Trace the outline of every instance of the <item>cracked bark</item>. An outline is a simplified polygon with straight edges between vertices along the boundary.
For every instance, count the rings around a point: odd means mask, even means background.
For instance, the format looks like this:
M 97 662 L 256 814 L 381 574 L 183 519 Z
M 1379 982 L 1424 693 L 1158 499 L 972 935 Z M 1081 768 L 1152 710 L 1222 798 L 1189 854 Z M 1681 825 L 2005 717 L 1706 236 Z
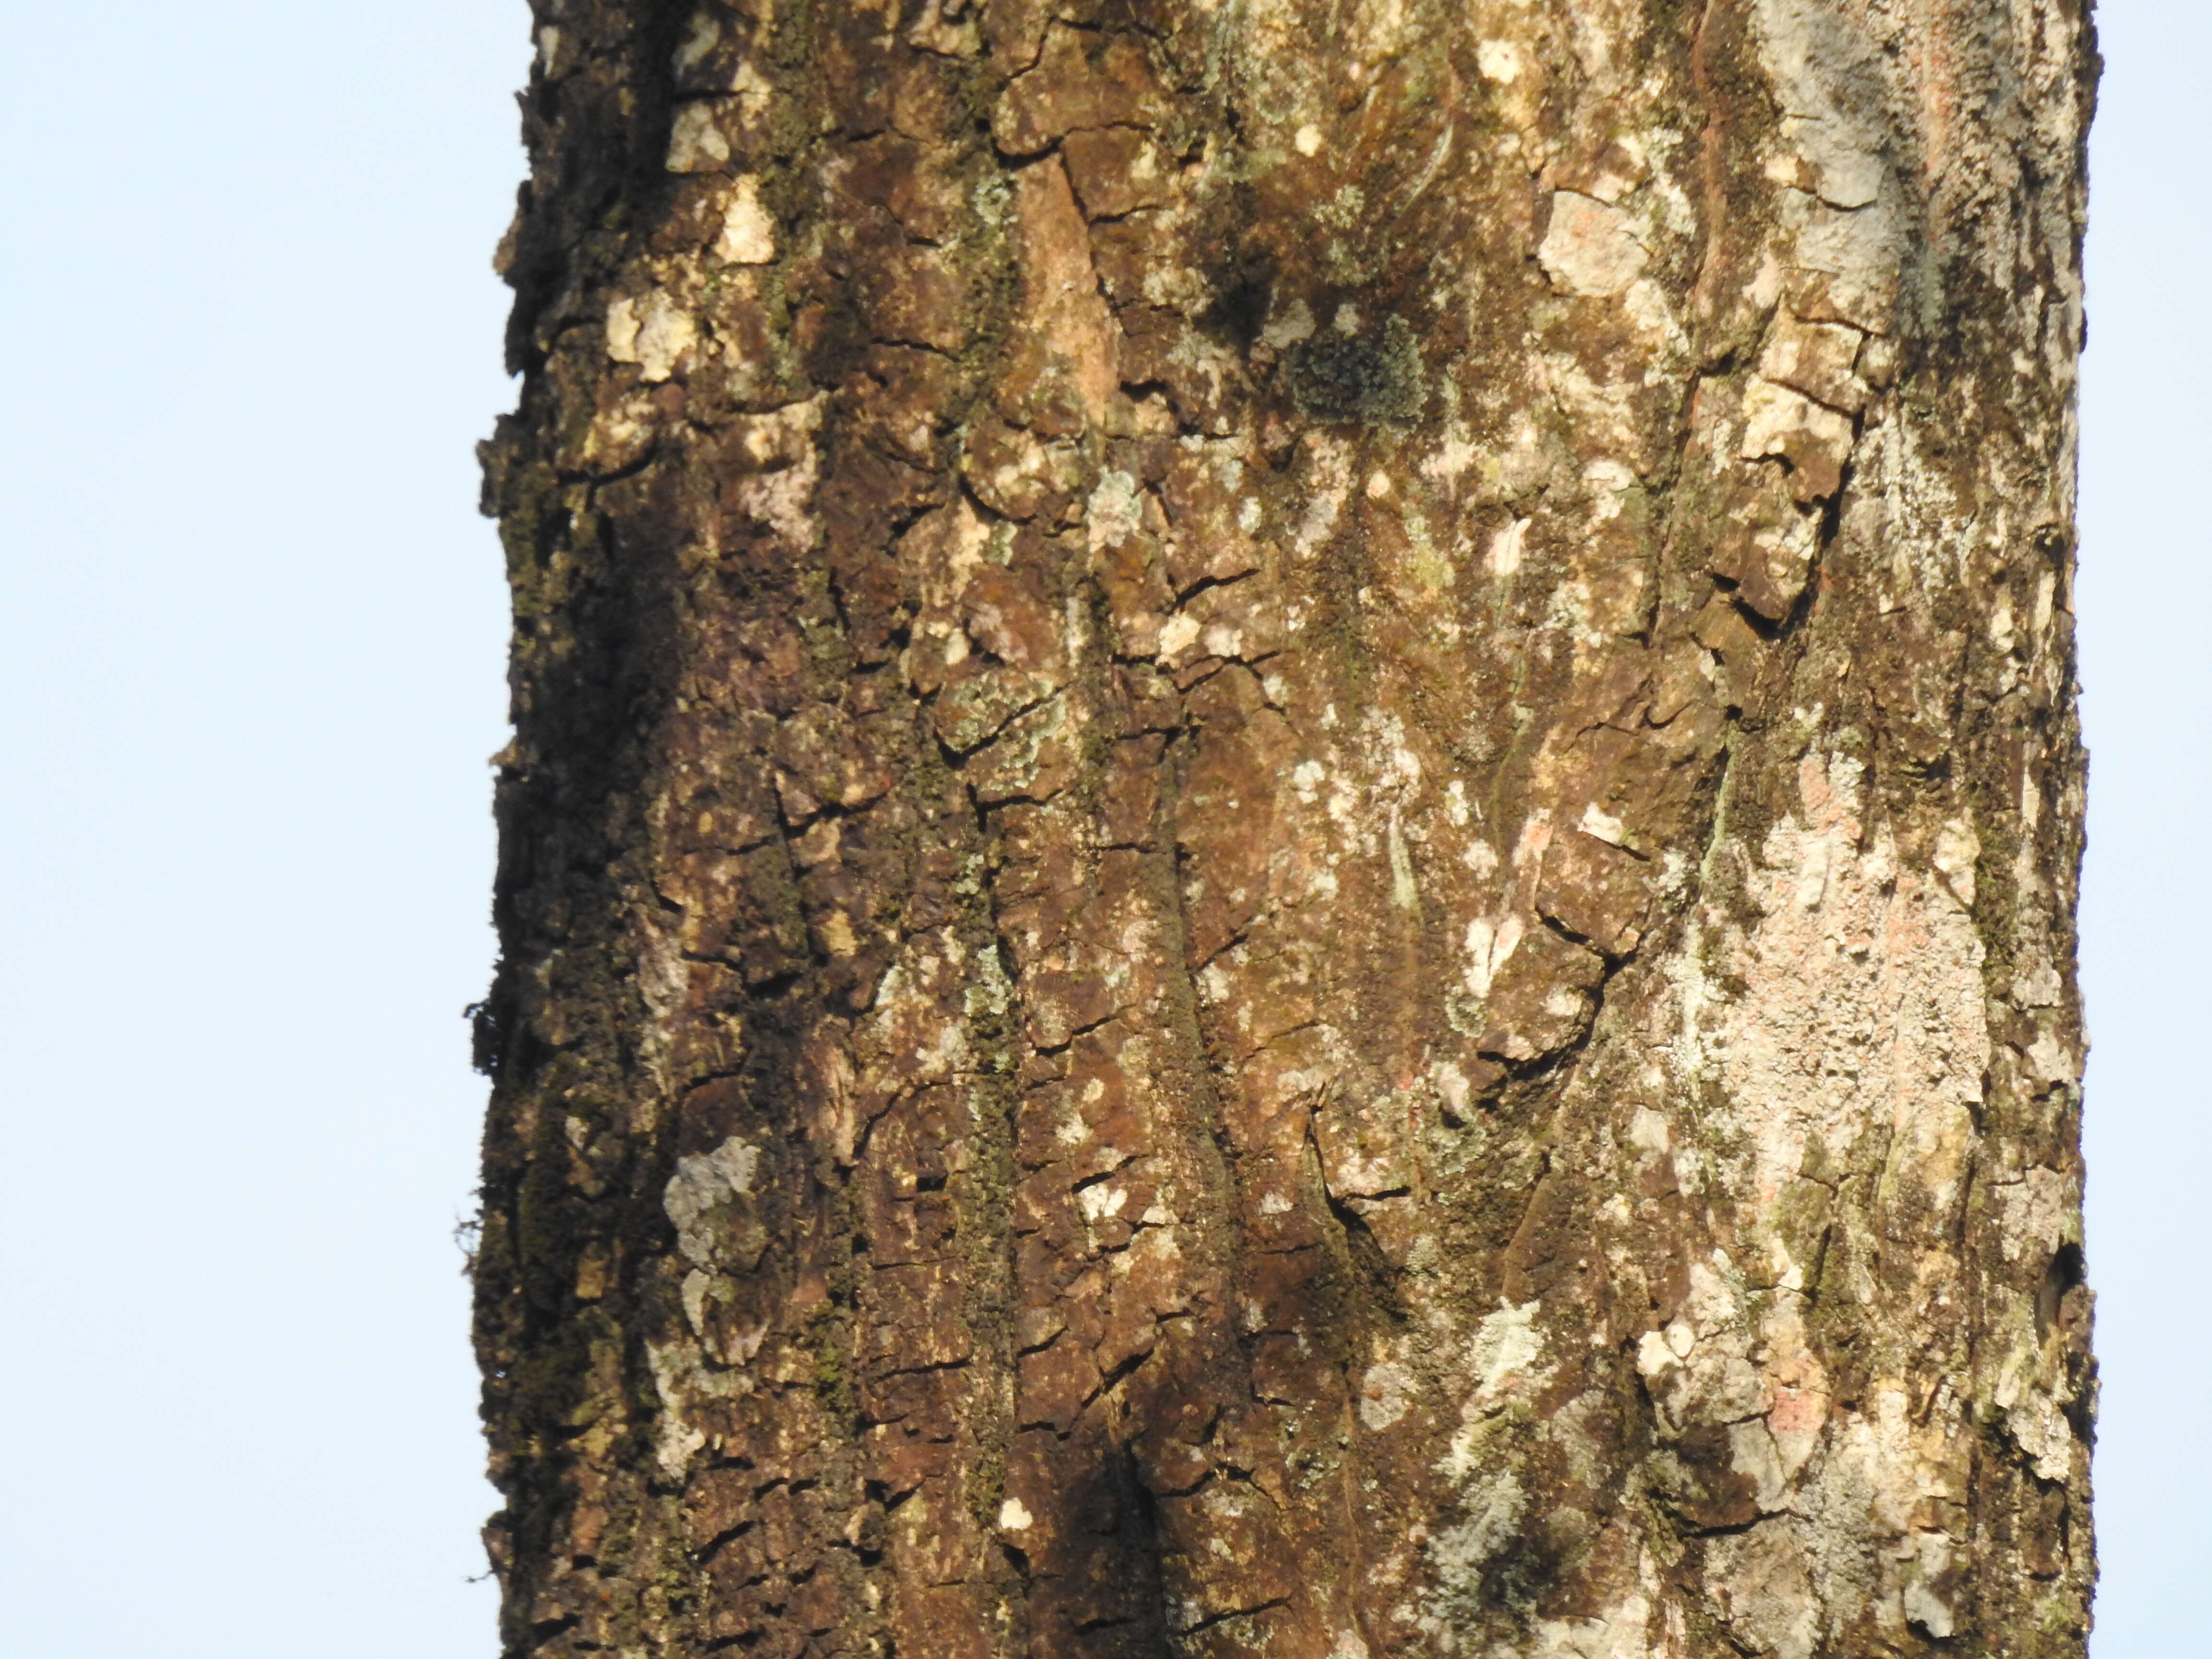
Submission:
M 499 759 L 501 969 L 478 1025 L 494 1085 L 476 1277 L 509 1655 L 1643 1656 L 2079 1655 L 2092 1572 L 2072 918 L 2081 805 L 2069 617 L 2081 166 L 2094 52 L 2076 0 L 930 0 L 682 5 L 538 0 L 528 184 L 502 253 L 522 402 L 484 452 L 514 586 L 514 744 Z

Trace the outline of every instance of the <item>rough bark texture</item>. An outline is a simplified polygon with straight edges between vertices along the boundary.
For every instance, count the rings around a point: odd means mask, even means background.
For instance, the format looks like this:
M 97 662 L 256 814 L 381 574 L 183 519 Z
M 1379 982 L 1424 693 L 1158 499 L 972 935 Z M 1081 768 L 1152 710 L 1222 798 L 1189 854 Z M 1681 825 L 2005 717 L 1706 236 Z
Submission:
M 477 1274 L 509 1655 L 1512 1656 L 2079 1655 L 2090 1582 L 2088 1296 L 2081 1283 L 2072 911 L 2082 809 L 2069 617 L 2083 140 L 2094 61 L 2081 0 L 538 0 L 529 185 L 506 247 L 522 404 L 486 452 L 514 584 L 514 747 L 500 758 L 501 970 L 479 1030 L 494 1095 Z

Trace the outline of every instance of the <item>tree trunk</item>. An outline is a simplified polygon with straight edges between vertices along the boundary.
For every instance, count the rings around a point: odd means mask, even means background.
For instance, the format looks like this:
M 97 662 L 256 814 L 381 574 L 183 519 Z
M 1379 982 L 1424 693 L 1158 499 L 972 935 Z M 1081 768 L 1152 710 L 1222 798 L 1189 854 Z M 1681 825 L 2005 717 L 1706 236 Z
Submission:
M 2069 620 L 2082 143 L 2094 71 L 2085 0 L 749 0 L 722 5 L 540 0 L 528 186 L 506 247 L 522 404 L 486 452 L 514 584 L 514 746 L 500 757 L 501 969 L 478 1031 L 494 1078 L 477 1274 L 508 1654 L 994 1656 L 2078 1656 L 2093 1571 L 2072 927 L 2082 799 Z

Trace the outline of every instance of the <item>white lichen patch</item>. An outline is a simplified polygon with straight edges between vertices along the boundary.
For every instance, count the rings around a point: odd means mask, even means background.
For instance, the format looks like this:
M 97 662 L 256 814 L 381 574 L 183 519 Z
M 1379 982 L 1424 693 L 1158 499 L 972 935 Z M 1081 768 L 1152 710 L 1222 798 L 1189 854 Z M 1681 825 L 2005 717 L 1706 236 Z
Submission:
M 964 1021 L 943 1013 L 944 1002 L 970 989 L 980 994 L 985 1007 L 1002 1012 L 1008 998 L 1004 973 L 993 952 L 981 955 L 972 971 L 966 966 L 969 955 L 955 929 L 946 928 L 911 939 L 878 984 L 876 1004 L 854 1035 L 854 1054 L 863 1078 L 893 1073 L 921 1084 L 950 1082 L 969 1071 L 972 1053 Z
M 1389 820 L 1387 842 L 1392 877 L 1392 902 L 1396 908 L 1407 911 L 1418 911 L 1419 905 L 1418 884 L 1410 852 L 1401 826 L 1400 814 L 1395 808 Z
M 1510 914 L 1499 922 L 1480 917 L 1468 924 L 1463 943 L 1467 961 L 1462 981 L 1469 994 L 1478 999 L 1486 998 L 1497 975 L 1518 946 L 1525 933 L 1525 924 L 1519 914 Z
M 1310 453 L 1311 475 L 1306 508 L 1294 538 L 1294 546 L 1300 558 L 1310 558 L 1331 539 L 1351 492 L 1349 450 L 1342 441 L 1321 433 L 1311 433 L 1304 441 Z
M 727 263 L 743 265 L 759 265 L 772 263 L 777 256 L 774 221 L 760 200 L 758 176 L 748 173 L 736 182 L 714 248 L 715 255 Z
M 1621 846 L 1626 831 L 1623 819 L 1605 813 L 1594 800 L 1587 805 L 1577 826 L 1583 833 L 1614 846 Z
M 1754 379 L 1747 391 L 1743 407 L 1744 433 L 1739 453 L 1743 459 L 1787 459 L 1794 460 L 1805 454 L 1817 455 L 1838 470 L 1850 457 L 1855 435 L 1850 418 L 1815 402 L 1791 388 L 1762 379 Z
M 2019 1330 L 1997 1370 L 1991 1398 L 2002 1413 L 2006 1431 L 2031 1462 L 2038 1479 L 2047 1481 L 2065 1480 L 2075 1475 L 2077 1454 L 2086 1460 L 2086 1454 L 2064 1413 L 2055 1390 L 2056 1376 L 2049 1356 L 2032 1329 Z
M 1553 192 L 1550 224 L 1537 251 L 1540 262 L 1555 285 L 1569 294 L 1602 298 L 1620 294 L 1640 276 L 1649 261 L 1650 252 L 1638 237 L 1629 216 L 1623 210 L 1578 191 L 1560 189 Z
M 1480 1595 L 1481 1569 L 1517 1536 L 1528 1497 L 1517 1476 L 1510 1470 L 1476 1484 L 1468 1494 L 1462 1522 L 1437 1534 L 1428 1547 L 1440 1585 L 1448 1598 L 1473 1600 Z
M 730 492 L 732 502 L 775 532 L 787 548 L 799 548 L 810 544 L 818 521 L 814 500 L 820 469 L 819 450 L 810 440 L 799 448 L 792 464 L 775 471 L 742 479 Z M 811 399 L 805 404 L 787 406 L 789 410 L 819 412 L 818 400 Z M 811 426 L 801 428 L 811 434 Z
M 694 1456 L 706 1447 L 708 1437 L 690 1421 L 689 1413 L 694 1401 L 724 1401 L 743 1396 L 753 1390 L 754 1381 L 743 1371 L 734 1370 L 708 1370 L 696 1341 L 684 1340 L 665 1343 L 647 1343 L 647 1358 L 662 1408 L 656 1438 L 656 1460 L 664 1474 L 678 1478 Z
M 684 104 L 679 110 L 672 126 L 670 143 L 665 163 L 667 172 L 686 173 L 712 171 L 727 163 L 732 152 L 727 137 L 721 130 L 714 105 L 702 101 Z
M 665 292 L 656 289 L 640 299 L 626 296 L 610 304 L 605 328 L 610 357 L 615 362 L 638 365 L 642 380 L 655 383 L 668 380 L 697 341 L 698 331 L 695 319 Z
M 1644 1659 L 1653 1652 L 1647 1638 L 1653 1607 L 1647 1595 L 1638 1589 L 1593 1620 L 1544 1620 L 1538 1627 L 1538 1644 L 1533 1659 Z
M 1544 1350 L 1544 1336 L 1536 1322 L 1539 1303 L 1534 1302 L 1504 1307 L 1485 1317 L 1467 1349 L 1467 1370 L 1477 1382 L 1472 1400 L 1486 1405 L 1499 1397 L 1516 1378 L 1524 1378 L 1534 1370 Z
M 1372 1431 L 1391 1427 L 1406 1415 L 1416 1383 L 1412 1372 L 1404 1365 L 1391 1360 L 1371 1365 L 1361 1378 L 1358 1392 L 1358 1414 L 1363 1424 Z
M 676 1171 L 664 1188 L 664 1209 L 677 1230 L 679 1252 L 696 1266 L 706 1266 L 713 1259 L 714 1237 L 708 1221 L 716 1208 L 751 1194 L 761 1158 L 761 1148 L 733 1135 L 709 1153 L 679 1157 Z
M 1511 85 L 1522 74 L 1523 64 L 1520 48 L 1509 40 L 1486 39 L 1479 43 L 1477 50 L 1477 69 L 1485 78 L 1500 85 Z
M 1999 1184 L 1996 1188 L 2002 1253 L 2008 1261 L 2054 1254 L 2064 1243 L 2078 1241 L 2081 1196 L 2078 1182 L 2044 1166 L 2030 1167 L 2019 1180 Z
M 1161 626 L 1159 632 L 1159 654 L 1164 659 L 1181 655 L 1199 641 L 1203 626 L 1198 619 L 1186 613 L 1178 613 Z
M 1802 185 L 1834 208 L 1855 211 L 1875 204 L 1887 175 L 1882 143 L 1887 136 L 1870 116 L 1863 97 L 1852 97 L 1854 72 L 1876 48 L 1860 26 L 1841 20 L 1834 9 L 1814 0 L 1759 0 L 1757 12 L 1760 52 L 1787 115 L 1782 124 L 1784 140 L 1808 174 Z M 1798 185 L 1800 178 L 1794 173 L 1778 181 Z
M 1486 568 L 1492 576 L 1503 579 L 1514 575 L 1521 568 L 1526 536 L 1532 522 L 1528 518 L 1516 518 L 1492 537 L 1486 556 Z
M 1141 527 L 1144 498 L 1136 478 L 1126 471 L 1109 467 L 1103 470 L 1086 503 L 1085 515 L 1088 544 L 1093 555 L 1120 546 L 1135 535 Z
M 1272 317 L 1261 331 L 1261 339 L 1265 344 L 1279 351 L 1312 337 L 1317 328 L 1310 307 L 1304 299 L 1292 299 L 1279 314 Z
M 1747 1533 L 1713 1540 L 1705 1557 L 1706 1592 L 1714 1607 L 1738 1639 L 1775 1659 L 1810 1659 L 1817 1650 L 1820 1610 L 1808 1561 L 1796 1529 L 1785 1523 L 1764 1525 Z
M 1449 1109 L 1455 1113 L 1465 1113 L 1472 1097 L 1472 1085 L 1462 1069 L 1455 1061 L 1438 1061 L 1432 1069 L 1431 1079 L 1438 1096 Z
M 1423 477 L 1449 484 L 1456 483 L 1472 467 L 1478 471 L 1478 483 L 1494 488 L 1498 482 L 1498 465 L 1496 459 L 1472 441 L 1464 424 L 1455 421 L 1448 429 L 1441 447 L 1421 462 L 1419 470 Z
M 1687 951 L 1676 969 L 1686 1029 L 1676 1058 L 1685 1073 L 1714 1077 L 1729 1101 L 1747 1151 L 1750 1188 L 1761 1206 L 1772 1206 L 1796 1177 L 1813 1139 L 1840 1157 L 1877 1127 L 1892 1132 L 1884 1188 L 1911 1188 L 1927 1206 L 1925 1226 L 1944 1226 L 1960 1194 L 1976 1103 L 1991 1051 L 1982 975 L 1984 948 L 1956 896 L 1942 880 L 1902 866 L 1887 829 L 1868 835 L 1857 819 L 1858 763 L 1811 751 L 1798 769 L 1804 817 L 1778 820 L 1757 854 L 1753 894 L 1762 918 L 1747 933 L 1729 929 L 1722 959 L 1743 988 L 1723 1000 L 1702 984 Z
M 1086 1220 L 1095 1224 L 1119 1215 L 1127 1204 L 1129 1194 L 1126 1188 L 1103 1183 L 1098 1183 L 1081 1188 L 1077 1194 L 1079 1206 Z
M 720 41 L 722 33 L 720 21 L 711 11 L 702 9 L 694 14 L 685 37 L 677 46 L 672 58 L 673 66 L 679 74 L 688 74 L 704 62 Z
M 1900 1607 L 1907 1623 L 1919 1626 L 1929 1638 L 1947 1639 L 1955 1633 L 1955 1613 L 1936 1589 L 1951 1564 L 1952 1545 L 1950 1539 L 1940 1532 L 1923 1530 L 1912 1534 L 1916 1557 L 1909 1565 L 1901 1590 Z

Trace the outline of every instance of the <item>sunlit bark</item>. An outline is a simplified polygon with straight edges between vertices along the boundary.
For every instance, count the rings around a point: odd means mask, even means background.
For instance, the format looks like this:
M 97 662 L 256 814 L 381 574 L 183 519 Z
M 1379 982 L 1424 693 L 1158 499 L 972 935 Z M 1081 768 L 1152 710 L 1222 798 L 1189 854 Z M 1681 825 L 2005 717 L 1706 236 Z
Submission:
M 2077 0 L 777 0 L 687 7 L 539 0 L 530 185 L 506 246 L 522 402 L 486 453 L 514 582 L 514 745 L 500 758 L 501 969 L 479 1034 L 494 1078 L 477 1283 L 510 1655 L 1357 1656 L 2079 1656 L 2091 1572 L 2072 913 L 2081 808 L 2069 613 L 2082 141 L 2094 58 Z

